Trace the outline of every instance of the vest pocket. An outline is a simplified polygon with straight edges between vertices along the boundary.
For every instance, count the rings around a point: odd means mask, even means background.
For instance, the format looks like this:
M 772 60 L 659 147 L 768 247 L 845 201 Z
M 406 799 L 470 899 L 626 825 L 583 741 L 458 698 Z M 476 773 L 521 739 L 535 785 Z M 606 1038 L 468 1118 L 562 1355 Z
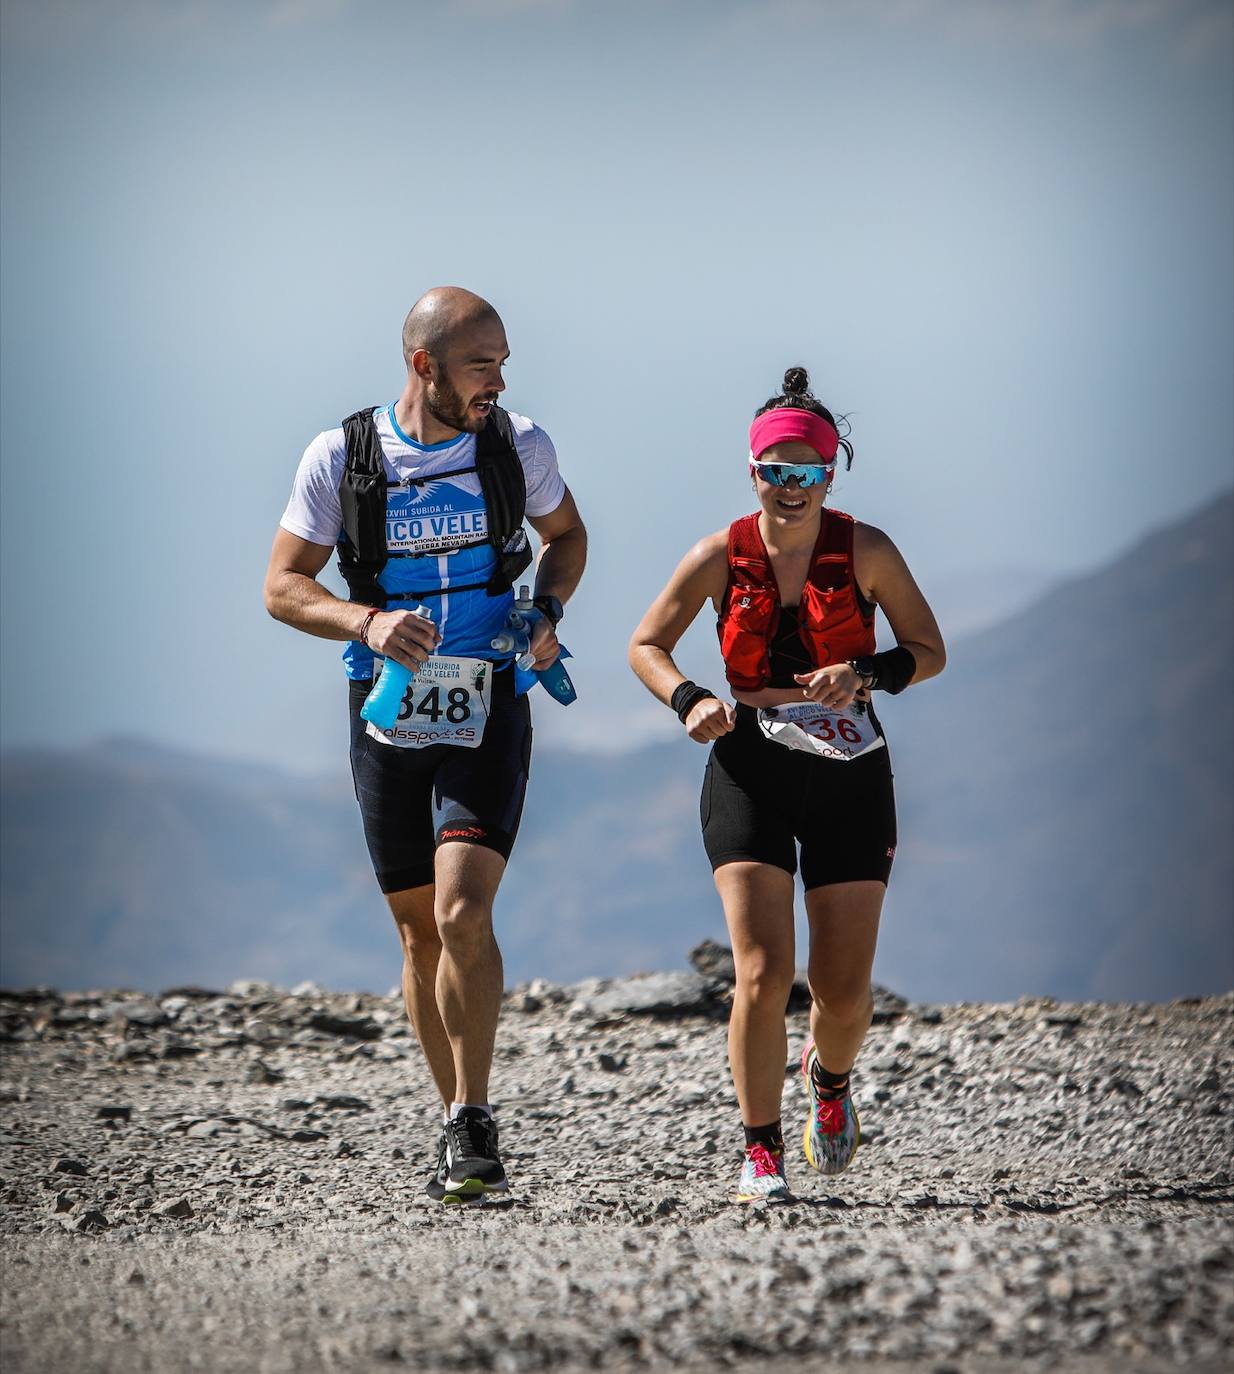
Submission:
M 720 627 L 721 652 L 726 665 L 744 678 L 758 677 L 766 655 L 766 641 L 776 607 L 776 596 L 767 589 L 745 589 L 735 586 L 730 595 L 727 610 Z

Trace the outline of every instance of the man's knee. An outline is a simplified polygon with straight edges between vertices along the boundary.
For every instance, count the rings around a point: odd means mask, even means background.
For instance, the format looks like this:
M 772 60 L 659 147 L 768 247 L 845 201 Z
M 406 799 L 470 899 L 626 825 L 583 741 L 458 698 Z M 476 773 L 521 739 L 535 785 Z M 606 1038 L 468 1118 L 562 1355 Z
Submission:
M 439 896 L 435 912 L 436 930 L 441 943 L 455 957 L 465 957 L 486 947 L 493 941 L 491 903 L 469 894 L 457 893 Z
M 402 947 L 409 958 L 424 954 L 433 955 L 439 952 L 441 943 L 435 919 L 433 888 L 425 887 L 392 894 L 388 900 Z

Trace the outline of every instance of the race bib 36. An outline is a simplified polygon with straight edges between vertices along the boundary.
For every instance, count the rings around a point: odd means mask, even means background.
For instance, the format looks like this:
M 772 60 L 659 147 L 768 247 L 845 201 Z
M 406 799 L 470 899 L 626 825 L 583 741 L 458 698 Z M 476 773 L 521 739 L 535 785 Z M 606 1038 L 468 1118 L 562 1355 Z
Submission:
M 763 708 L 758 711 L 759 726 L 764 736 L 783 746 L 813 753 L 825 758 L 848 761 L 886 745 L 875 727 L 863 702 L 855 702 L 843 711 L 825 708 L 816 703 L 805 703 Z

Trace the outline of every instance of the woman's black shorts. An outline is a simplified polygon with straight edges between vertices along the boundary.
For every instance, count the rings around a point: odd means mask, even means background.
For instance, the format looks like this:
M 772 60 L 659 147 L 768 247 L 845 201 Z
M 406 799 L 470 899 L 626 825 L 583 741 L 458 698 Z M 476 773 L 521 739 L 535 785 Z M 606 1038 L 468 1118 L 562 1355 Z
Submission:
M 755 861 L 796 873 L 798 843 L 803 884 L 807 891 L 824 885 L 863 880 L 888 881 L 897 842 L 894 791 L 889 753 L 886 746 L 850 762 L 831 760 L 786 747 L 762 735 L 754 709 L 738 704 L 735 730 L 715 741 L 704 777 L 700 806 L 704 843 L 713 870 L 732 861 Z
M 389 893 L 433 883 L 435 847 L 442 842 L 463 841 L 491 849 L 508 859 L 518 831 L 529 773 L 532 738 L 530 708 L 526 696 L 514 698 L 512 671 L 494 674 L 490 714 L 481 744 L 476 749 L 444 744 L 409 750 L 373 740 L 358 713 L 374 683 L 354 680 L 349 683 L 352 774 L 372 863 L 382 892 Z

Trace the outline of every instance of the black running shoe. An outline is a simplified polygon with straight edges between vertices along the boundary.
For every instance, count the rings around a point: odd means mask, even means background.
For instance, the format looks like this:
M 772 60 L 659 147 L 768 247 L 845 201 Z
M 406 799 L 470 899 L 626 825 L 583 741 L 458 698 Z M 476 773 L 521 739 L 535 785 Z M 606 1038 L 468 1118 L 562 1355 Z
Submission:
M 431 1199 L 437 1201 L 442 1201 L 445 1194 L 445 1184 L 449 1169 L 447 1158 L 446 1134 L 444 1127 L 439 1136 L 437 1147 L 437 1159 L 435 1167 L 426 1184 L 424 1190 Z
M 465 1108 L 444 1127 L 448 1171 L 445 1177 L 443 1202 L 461 1202 L 478 1198 L 488 1193 L 505 1192 L 508 1186 L 506 1175 L 498 1154 L 498 1132 L 494 1119 L 479 1108 Z

